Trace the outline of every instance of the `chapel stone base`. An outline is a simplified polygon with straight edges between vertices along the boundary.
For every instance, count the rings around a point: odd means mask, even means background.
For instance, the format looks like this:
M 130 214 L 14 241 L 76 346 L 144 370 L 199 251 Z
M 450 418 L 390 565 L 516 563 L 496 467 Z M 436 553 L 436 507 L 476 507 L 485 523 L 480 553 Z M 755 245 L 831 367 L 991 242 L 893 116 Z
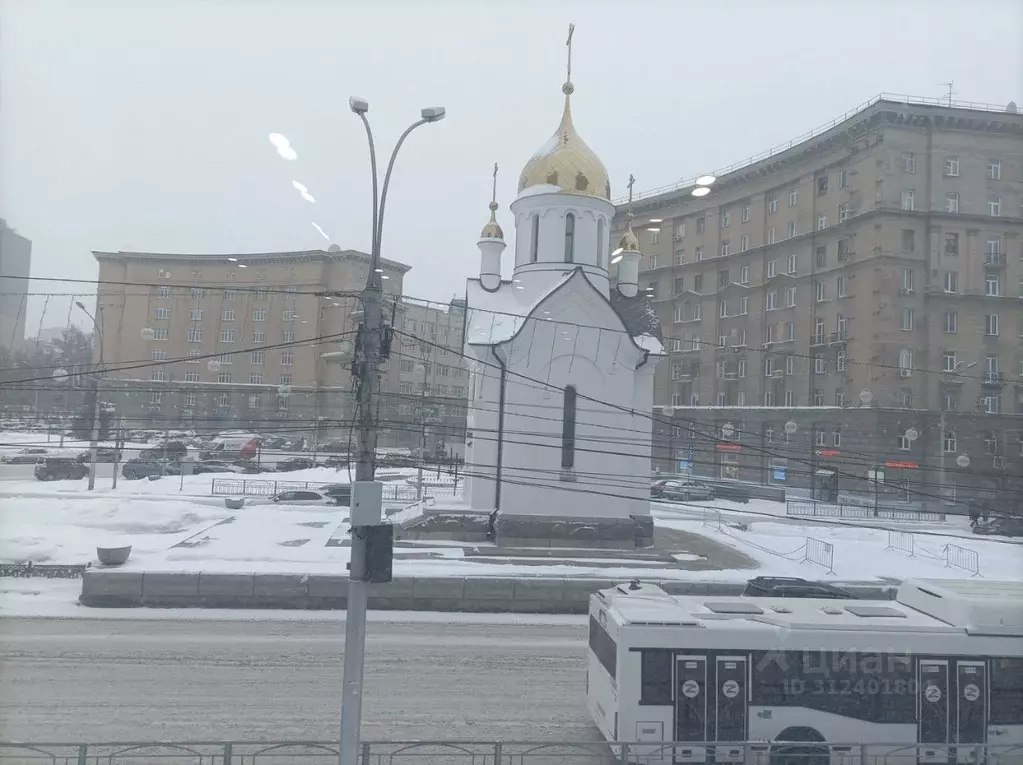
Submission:
M 494 524 L 494 542 L 501 547 L 550 547 L 608 549 L 633 549 L 653 546 L 653 520 L 651 516 L 632 516 L 628 518 L 599 518 L 543 516 L 518 514 L 499 511 Z

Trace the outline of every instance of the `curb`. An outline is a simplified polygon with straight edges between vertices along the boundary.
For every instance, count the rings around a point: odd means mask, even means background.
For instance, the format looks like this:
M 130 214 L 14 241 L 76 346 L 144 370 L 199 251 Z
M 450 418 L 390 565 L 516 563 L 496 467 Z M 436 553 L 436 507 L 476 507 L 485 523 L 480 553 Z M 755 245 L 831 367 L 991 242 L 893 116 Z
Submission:
M 89 607 L 124 607 L 319 610 L 346 609 L 348 578 L 344 575 L 302 574 L 233 574 L 190 572 L 174 573 L 89 570 L 84 573 L 79 604 Z M 413 577 L 396 579 L 388 583 L 370 585 L 369 607 L 376 610 L 410 610 L 479 613 L 586 614 L 591 593 L 631 580 L 589 578 L 511 577 Z M 745 582 L 688 581 L 648 579 L 673 595 L 739 596 L 745 588 Z M 896 588 L 889 584 L 837 583 L 861 599 L 894 599 Z

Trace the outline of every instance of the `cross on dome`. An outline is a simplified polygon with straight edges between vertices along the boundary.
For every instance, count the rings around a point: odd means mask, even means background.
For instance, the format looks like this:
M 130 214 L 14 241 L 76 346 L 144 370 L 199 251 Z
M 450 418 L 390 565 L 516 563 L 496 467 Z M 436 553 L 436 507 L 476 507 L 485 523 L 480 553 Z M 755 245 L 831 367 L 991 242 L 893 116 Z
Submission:
M 574 24 L 570 24 L 567 42 L 567 78 L 562 88 L 565 98 L 564 110 L 561 121 L 555 133 L 526 164 L 521 173 L 518 188 L 519 192 L 531 187 L 543 185 L 555 187 L 562 192 L 610 199 L 610 186 L 608 174 L 599 158 L 578 135 L 572 121 L 570 100 L 575 88 L 571 80 L 571 58 Z

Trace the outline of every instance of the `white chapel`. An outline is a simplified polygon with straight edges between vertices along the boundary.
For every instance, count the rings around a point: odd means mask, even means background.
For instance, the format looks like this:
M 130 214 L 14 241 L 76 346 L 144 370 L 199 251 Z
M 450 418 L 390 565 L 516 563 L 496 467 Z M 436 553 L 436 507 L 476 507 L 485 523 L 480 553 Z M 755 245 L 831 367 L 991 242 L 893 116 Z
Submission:
M 491 217 L 481 232 L 479 277 L 468 279 L 465 351 L 471 362 L 464 498 L 473 512 L 489 514 L 491 532 L 500 544 L 532 544 L 543 539 L 575 541 L 587 546 L 622 547 L 651 543 L 652 531 L 649 504 L 653 380 L 656 363 L 663 357 L 660 326 L 650 299 L 638 290 L 639 243 L 630 225 L 613 248 L 609 241 L 615 206 L 611 203 L 609 176 L 601 161 L 576 133 L 571 114 L 571 78 L 564 84 L 564 110 L 556 132 L 525 165 L 519 177 L 517 197 L 510 207 L 514 219 L 513 276 L 502 280 L 502 257 L 507 245 L 497 218 L 497 198 L 490 203 Z M 617 263 L 617 283 L 612 285 L 608 266 Z

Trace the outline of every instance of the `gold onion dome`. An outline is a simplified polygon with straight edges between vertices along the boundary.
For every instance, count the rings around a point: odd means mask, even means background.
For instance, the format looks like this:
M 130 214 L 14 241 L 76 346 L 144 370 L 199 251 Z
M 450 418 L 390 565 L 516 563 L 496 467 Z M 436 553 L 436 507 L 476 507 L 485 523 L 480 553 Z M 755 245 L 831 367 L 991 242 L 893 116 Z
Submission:
M 574 87 L 570 81 L 565 83 L 562 89 L 565 94 L 565 104 L 562 119 L 555 134 L 526 164 L 521 173 L 518 188 L 520 193 L 527 188 L 540 185 L 555 186 L 569 193 L 610 199 L 610 185 L 607 171 L 598 157 L 583 141 L 576 132 L 571 116 L 570 99 Z
M 503 231 L 496 219 L 496 212 L 499 206 L 496 201 L 492 201 L 489 206 L 491 213 L 490 219 L 483 228 L 481 234 L 481 238 L 498 239 L 504 239 Z
M 634 232 L 632 226 L 632 217 L 630 213 L 628 218 L 627 227 L 625 231 L 618 241 L 617 249 L 619 249 L 623 252 L 639 252 L 640 250 L 638 238 Z

